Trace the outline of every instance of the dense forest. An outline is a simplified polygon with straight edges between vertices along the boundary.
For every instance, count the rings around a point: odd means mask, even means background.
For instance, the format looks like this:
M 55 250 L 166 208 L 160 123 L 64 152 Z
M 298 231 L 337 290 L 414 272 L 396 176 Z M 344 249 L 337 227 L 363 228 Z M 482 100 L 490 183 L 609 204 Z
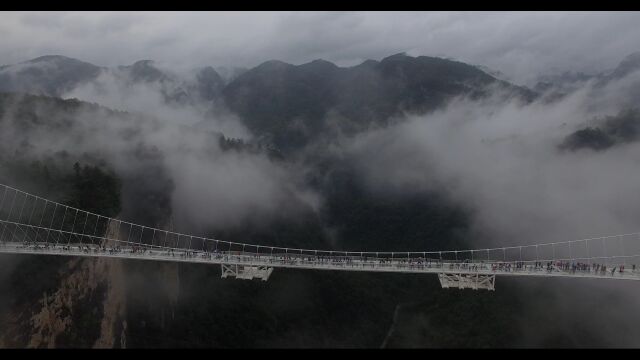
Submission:
M 64 74 L 38 84 L 41 95 L 0 92 L 0 182 L 90 211 L 150 226 L 244 243 L 337 250 L 422 251 L 476 247 L 487 239 L 474 228 L 479 210 L 443 188 L 402 185 L 400 191 L 379 191 L 362 170 L 361 158 L 349 150 L 362 144 L 361 134 L 406 123 L 411 116 L 436 114 L 457 98 L 484 107 L 489 100 L 520 107 L 537 100 L 540 94 L 493 77 L 474 66 L 439 58 L 400 54 L 346 68 L 319 60 L 297 66 L 271 60 L 239 74 L 225 84 L 211 67 L 200 72 L 195 83 L 178 83 L 146 60 L 118 69 L 117 75 L 132 83 L 159 83 L 166 112 L 184 116 L 183 107 L 204 101 L 205 117 L 191 124 L 178 116 L 170 121 L 147 114 L 118 110 L 79 100 L 57 98 L 64 90 L 95 78 L 97 68 L 60 57 L 38 59 L 32 65 L 51 60 L 67 70 L 79 65 L 84 71 L 66 82 Z M 632 339 L 601 334 L 602 319 L 579 316 L 602 304 L 602 298 L 591 298 L 580 289 L 584 283 L 554 282 L 552 286 L 537 280 L 498 279 L 500 291 L 442 290 L 436 276 L 275 269 L 268 282 L 221 279 L 219 267 L 155 262 L 2 255 L 0 261 L 1 344 L 7 347 L 356 347 L 484 347 L 628 345 Z M 551 150 L 570 155 L 585 147 L 600 151 L 634 143 L 640 133 L 640 115 L 633 109 L 582 121 L 574 128 L 557 130 Z M 250 136 L 227 135 L 215 127 L 213 116 L 234 113 Z M 404 150 L 394 132 L 381 146 L 401 147 L 396 163 L 416 156 L 416 149 Z M 376 148 L 365 156 L 372 166 L 390 177 L 396 176 L 382 160 Z M 437 176 L 429 170 L 416 170 L 422 180 Z M 550 303 L 568 305 L 560 311 L 548 311 Z M 43 318 L 53 319 L 55 325 L 41 325 Z M 451 147 L 447 154 L 463 150 Z M 617 297 L 611 306 L 621 305 Z

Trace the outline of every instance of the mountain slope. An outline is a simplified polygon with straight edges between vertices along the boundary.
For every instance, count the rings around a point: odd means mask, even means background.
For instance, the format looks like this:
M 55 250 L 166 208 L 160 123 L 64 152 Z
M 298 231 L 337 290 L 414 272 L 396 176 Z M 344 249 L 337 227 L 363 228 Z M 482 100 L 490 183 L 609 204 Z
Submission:
M 54 55 L 44 56 L 14 65 L 7 65 L 0 68 L 0 91 L 7 91 L 24 92 L 54 96 L 59 96 L 81 84 L 95 79 L 101 72 L 102 68 L 86 62 L 62 56 Z
M 126 66 L 118 66 L 114 68 L 100 67 L 76 59 L 55 55 L 48 55 L 17 64 L 0 66 L 0 92 L 17 92 L 60 97 L 83 85 L 93 83 L 100 87 L 105 80 L 102 76 L 111 77 L 121 86 L 144 85 L 157 86 L 167 103 L 191 104 L 203 101 L 211 101 L 218 97 L 224 86 L 224 80 L 211 66 L 200 69 L 194 69 L 189 76 L 181 76 L 170 73 L 160 68 L 151 60 L 141 60 Z
M 412 57 L 401 53 L 386 58 L 379 62 L 370 60 L 354 67 L 342 68 L 324 60 L 317 60 L 297 66 L 278 61 L 268 61 L 240 75 L 224 89 L 224 97 L 228 106 L 242 117 L 247 125 L 256 135 L 272 137 L 276 145 L 284 149 L 294 149 L 305 144 L 337 122 L 340 129 L 348 132 L 374 125 L 385 125 L 391 118 L 406 113 L 425 113 L 445 104 L 447 100 L 460 95 L 480 98 L 491 94 L 489 87 L 501 89 L 526 101 L 533 99 L 536 94 L 529 90 L 514 86 L 491 76 L 471 65 L 444 59 L 424 56 Z M 335 122 L 328 119 L 340 119 Z

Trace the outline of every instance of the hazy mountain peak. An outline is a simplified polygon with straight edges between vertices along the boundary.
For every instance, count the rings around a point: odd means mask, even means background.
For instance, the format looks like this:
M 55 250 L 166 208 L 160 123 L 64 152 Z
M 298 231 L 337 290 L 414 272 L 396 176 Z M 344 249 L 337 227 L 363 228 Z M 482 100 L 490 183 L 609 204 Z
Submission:
M 249 69 L 242 67 L 231 67 L 222 66 L 214 68 L 215 70 L 223 80 L 225 84 L 227 84 L 236 78 L 249 70 Z
M 37 63 L 41 62 L 60 61 L 67 61 L 82 62 L 82 61 L 72 58 L 60 55 L 44 55 L 46 56 L 41 56 L 24 62 L 27 63 Z
M 294 65 L 278 60 L 269 60 L 264 62 L 255 68 L 256 69 L 282 69 L 287 68 L 294 67 Z
M 325 60 L 317 59 L 305 64 L 299 65 L 298 69 L 305 71 L 309 71 L 312 73 L 320 73 L 325 74 L 329 72 L 333 72 L 339 69 L 337 65 Z
M 336 67 L 338 66 L 329 61 L 321 59 L 316 59 L 312 61 L 305 64 L 300 65 L 302 66 L 323 66 Z
M 409 58 L 413 59 L 415 58 L 406 54 L 408 53 L 404 52 L 402 52 L 384 58 L 380 61 L 383 62 L 387 62 L 391 61 L 404 60 Z
M 135 67 L 153 67 L 155 63 L 154 60 L 150 60 L 146 59 L 148 60 L 140 60 L 135 62 L 132 66 Z
M 379 64 L 379 62 L 375 60 L 369 59 L 361 63 L 361 64 L 354 66 L 354 68 L 357 67 L 373 67 Z
M 511 79 L 499 70 L 495 70 L 487 66 L 481 65 L 476 65 L 476 68 L 492 76 L 497 79 L 505 81 L 511 82 Z
M 15 67 L 18 69 L 26 69 L 27 67 L 45 65 L 52 65 L 58 67 L 74 67 L 79 66 L 84 68 L 99 69 L 99 67 L 93 64 L 73 58 L 68 57 L 60 55 L 45 55 L 36 58 L 19 63 L 14 65 L 8 65 L 3 67 L 6 68 Z
M 616 68 L 611 75 L 612 77 L 617 78 L 623 77 L 627 75 L 640 69 L 640 52 L 635 52 L 625 57 Z
M 155 62 L 152 60 L 140 60 L 129 66 L 124 66 L 118 67 L 122 70 L 129 71 L 132 80 L 137 81 L 153 82 L 167 79 L 168 77 L 165 73 L 160 70 L 155 66 Z
M 196 86 L 201 98 L 208 100 L 214 99 L 219 93 L 225 85 L 225 81 L 217 71 L 211 66 L 207 66 L 199 70 L 196 74 Z
M 0 90 L 5 91 L 11 91 L 26 92 L 58 96 L 71 89 L 77 85 L 95 78 L 100 73 L 101 68 L 92 64 L 75 59 L 59 55 L 46 55 L 17 64 L 4 66 L 0 70 Z
M 198 76 L 213 77 L 220 77 L 220 76 L 216 70 L 212 67 L 211 66 L 207 66 L 203 68 L 202 68 L 197 72 L 198 74 Z
M 632 63 L 636 64 L 640 62 L 640 51 L 639 51 L 628 55 L 628 56 L 625 57 L 621 63 L 621 64 L 628 63 L 632 62 Z

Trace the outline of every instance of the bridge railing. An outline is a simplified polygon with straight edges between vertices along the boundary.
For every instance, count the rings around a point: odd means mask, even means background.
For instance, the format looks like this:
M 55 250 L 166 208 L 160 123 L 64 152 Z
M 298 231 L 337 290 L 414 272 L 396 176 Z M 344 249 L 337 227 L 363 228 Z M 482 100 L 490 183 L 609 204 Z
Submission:
M 206 253 L 250 253 L 258 256 L 315 257 L 320 261 L 324 259 L 351 261 L 376 262 L 381 265 L 422 262 L 437 263 L 462 263 L 466 262 L 495 264 L 506 263 L 523 263 L 530 264 L 554 262 L 569 262 L 615 264 L 635 264 L 640 256 L 640 233 L 633 233 L 584 239 L 516 246 L 481 249 L 397 252 L 379 251 L 344 251 L 292 248 L 233 242 L 148 227 L 90 212 L 34 195 L 0 183 L 0 241 L 11 241 L 55 244 L 81 243 L 94 246 L 128 246 L 149 249 L 180 251 L 194 251 Z
M 570 262 L 566 261 L 540 262 L 518 261 L 510 262 L 496 261 L 465 262 L 434 259 L 397 259 L 393 261 L 376 258 L 351 257 L 353 258 L 307 256 L 279 254 L 270 255 L 258 253 L 228 251 L 211 253 L 181 249 L 176 250 L 160 248 L 140 248 L 132 246 L 118 247 L 113 245 L 109 247 L 90 246 L 82 243 L 62 244 L 25 242 L 21 243 L 12 242 L 8 243 L 0 243 L 0 252 L 91 256 L 136 258 L 151 260 L 185 261 L 199 263 L 245 264 L 250 266 L 289 267 L 342 270 L 406 272 L 435 272 L 440 273 L 493 275 L 500 274 L 523 275 L 601 277 L 623 279 L 640 280 L 640 274 L 634 266 L 608 265 L 598 263 Z

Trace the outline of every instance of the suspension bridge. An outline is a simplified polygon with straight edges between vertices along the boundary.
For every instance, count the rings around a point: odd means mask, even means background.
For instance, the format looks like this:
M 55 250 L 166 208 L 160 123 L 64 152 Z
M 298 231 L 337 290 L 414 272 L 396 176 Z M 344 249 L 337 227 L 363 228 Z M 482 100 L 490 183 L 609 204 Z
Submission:
M 494 248 L 459 250 L 407 252 L 344 251 L 279 247 L 226 241 L 149 227 L 104 216 L 49 200 L 0 183 L 0 253 L 75 256 L 149 260 L 209 264 L 220 265 L 222 278 L 253 279 L 267 280 L 275 268 L 290 268 L 320 270 L 411 273 L 432 273 L 437 275 L 443 288 L 463 288 L 495 290 L 495 276 L 523 276 L 634 280 L 640 280 L 640 270 L 636 269 L 636 263 L 640 257 L 640 233 L 633 233 L 557 242 Z

